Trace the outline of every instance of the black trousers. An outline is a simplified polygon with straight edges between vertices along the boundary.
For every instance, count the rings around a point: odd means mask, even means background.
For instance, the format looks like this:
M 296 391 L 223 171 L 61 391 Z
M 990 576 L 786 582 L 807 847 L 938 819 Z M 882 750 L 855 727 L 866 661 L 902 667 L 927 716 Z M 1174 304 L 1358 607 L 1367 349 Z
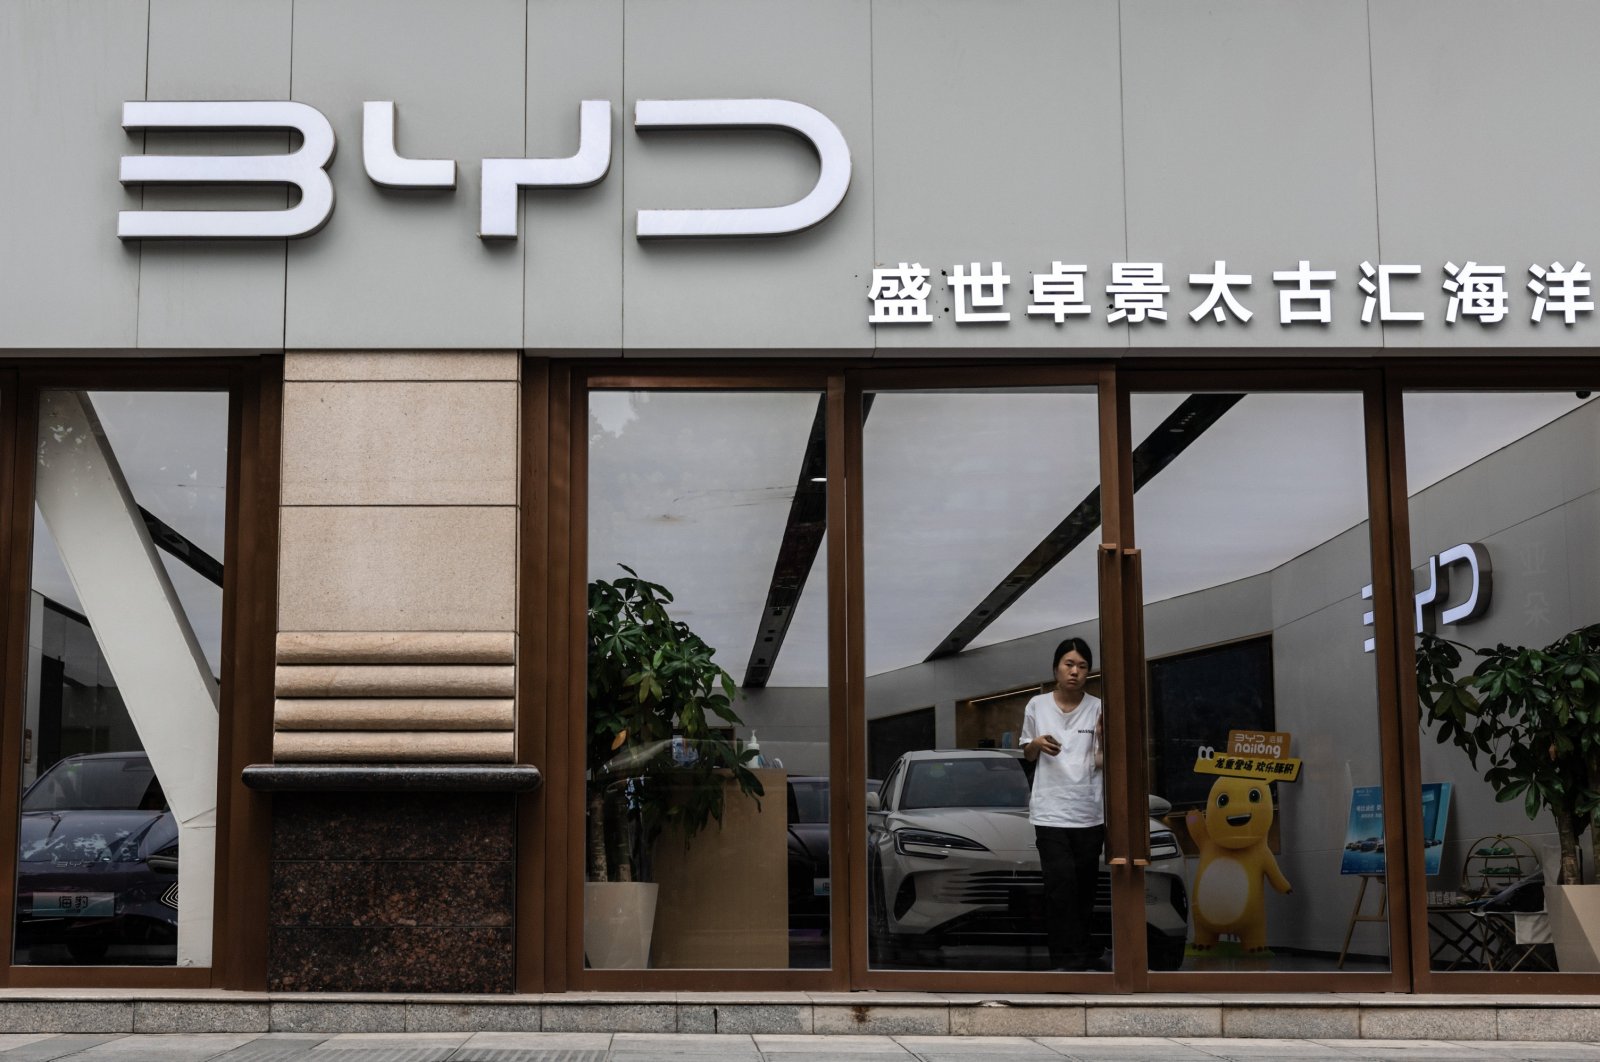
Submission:
M 1089 934 L 1105 832 L 1104 825 L 1085 827 L 1055 827 L 1035 825 L 1036 839 L 1043 876 L 1048 947 L 1052 966 L 1084 966 L 1098 959 L 1098 954 L 1090 954 Z

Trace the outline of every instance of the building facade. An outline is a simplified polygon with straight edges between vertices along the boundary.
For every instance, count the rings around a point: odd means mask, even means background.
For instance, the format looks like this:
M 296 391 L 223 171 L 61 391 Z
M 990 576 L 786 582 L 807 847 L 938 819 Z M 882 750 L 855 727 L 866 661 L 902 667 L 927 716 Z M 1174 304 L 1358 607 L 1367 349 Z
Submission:
M 1594 991 L 1599 963 L 1585 933 L 1589 796 L 1600 796 L 1585 687 L 1600 655 L 1600 439 L 1593 276 L 1600 226 L 1580 120 L 1599 97 L 1600 22 L 1581 4 L 967 0 L 232 0 L 13 0 L 0 9 L 0 576 L 1 580 L 0 878 L 15 882 L 0 938 L 4 984 L 449 992 L 758 988 L 1109 991 Z M 1105 842 L 1090 926 L 1096 969 L 1053 970 L 1020 723 L 1068 637 L 1086 640 L 1103 713 Z

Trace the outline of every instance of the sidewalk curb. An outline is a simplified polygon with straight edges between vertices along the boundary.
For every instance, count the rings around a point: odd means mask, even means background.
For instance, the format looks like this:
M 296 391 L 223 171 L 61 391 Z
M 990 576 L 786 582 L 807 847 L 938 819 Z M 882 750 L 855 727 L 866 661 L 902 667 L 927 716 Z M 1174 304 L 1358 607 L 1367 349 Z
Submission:
M 212 990 L 177 991 L 0 989 L 0 1033 L 216 1033 L 591 1032 L 1010 1036 L 1199 1037 L 1565 1041 L 1600 1040 L 1600 997 L 1436 996 L 1353 994 L 1274 996 L 1186 995 L 1104 996 L 902 993 L 579 993 L 512 996 L 423 996 L 236 993 Z

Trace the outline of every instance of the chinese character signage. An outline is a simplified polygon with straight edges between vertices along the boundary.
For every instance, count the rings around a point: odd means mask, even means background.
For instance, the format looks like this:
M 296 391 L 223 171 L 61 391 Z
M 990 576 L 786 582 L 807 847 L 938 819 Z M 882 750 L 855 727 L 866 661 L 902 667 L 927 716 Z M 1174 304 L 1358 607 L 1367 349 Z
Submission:
M 1175 293 L 1162 262 L 1110 262 L 1110 283 L 1091 293 L 1087 265 L 1053 261 L 1048 272 L 1032 272 L 1031 284 L 1013 296 L 1012 279 L 1002 262 L 955 264 L 943 272 L 956 326 L 1008 324 L 1013 303 L 1025 309 L 1024 316 L 1057 327 L 1070 325 L 1131 328 L 1167 324 L 1170 310 L 1190 327 L 1244 326 L 1275 303 L 1278 326 L 1328 326 L 1343 311 L 1368 326 L 1377 323 L 1419 323 L 1441 316 L 1447 326 L 1491 328 L 1517 313 L 1538 326 L 1548 318 L 1570 327 L 1592 311 L 1591 274 L 1583 261 L 1534 263 L 1526 268 L 1525 292 L 1513 300 L 1507 265 L 1446 261 L 1439 266 L 1437 285 L 1422 264 L 1362 262 L 1344 270 L 1358 291 L 1335 298 L 1341 268 L 1301 259 L 1293 267 L 1271 272 L 1271 283 L 1256 290 L 1254 275 L 1228 271 L 1226 260 L 1214 260 L 1212 271 L 1187 274 L 1188 293 Z M 868 323 L 885 326 L 934 324 L 932 269 L 916 262 L 901 262 L 894 266 L 873 269 L 867 295 L 872 307 Z

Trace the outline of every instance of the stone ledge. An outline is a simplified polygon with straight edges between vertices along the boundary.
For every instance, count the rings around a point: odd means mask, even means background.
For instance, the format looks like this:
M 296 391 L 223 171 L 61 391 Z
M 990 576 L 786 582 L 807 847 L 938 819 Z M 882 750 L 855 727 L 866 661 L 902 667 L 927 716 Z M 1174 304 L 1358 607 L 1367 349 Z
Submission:
M 1594 997 L 1297 995 L 1277 999 L 1267 996 L 1102 996 L 909 993 L 759 992 L 584 993 L 509 995 L 232 992 L 213 990 L 0 989 L 0 1031 L 21 1033 L 480 1032 L 626 1031 L 760 1034 L 859 1033 L 892 1035 L 1282 1037 L 1345 1033 L 1338 1039 L 1429 1039 L 1445 1027 L 1483 1039 L 1559 1041 L 1600 1037 L 1600 1000 Z
M 242 780 L 248 789 L 269 792 L 400 791 L 423 792 L 518 792 L 536 790 L 543 782 L 538 767 L 522 764 L 407 764 L 252 764 L 242 770 Z

